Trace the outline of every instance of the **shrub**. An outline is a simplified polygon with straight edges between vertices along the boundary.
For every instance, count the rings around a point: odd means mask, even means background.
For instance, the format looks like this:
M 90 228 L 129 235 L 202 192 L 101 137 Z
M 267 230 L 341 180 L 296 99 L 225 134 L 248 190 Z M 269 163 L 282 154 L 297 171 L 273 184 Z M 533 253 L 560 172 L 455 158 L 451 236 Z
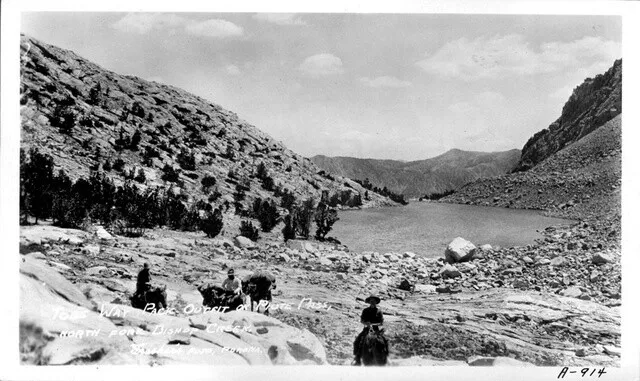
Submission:
M 165 181 L 170 182 L 178 183 L 179 181 L 179 174 L 173 167 L 168 164 L 164 164 L 166 165 L 163 168 L 163 173 L 161 177 L 161 179 Z
M 196 169 L 196 162 L 195 155 L 191 152 L 187 150 L 182 150 L 179 155 L 178 154 L 177 160 L 179 164 L 183 169 L 192 171 Z
M 144 170 L 141 168 L 139 168 L 137 174 L 134 179 L 136 181 L 140 183 L 145 183 L 146 181 L 146 176 Z
M 216 180 L 213 176 L 205 175 L 207 176 L 203 177 L 201 181 L 202 187 L 203 192 L 208 192 L 210 188 L 214 187 L 216 184 Z
M 130 149 L 135 151 L 136 150 L 138 149 L 138 146 L 141 140 L 141 134 L 139 130 L 136 130 L 130 140 Z
M 251 222 L 243 220 L 241 223 L 240 230 L 240 235 L 250 239 L 250 240 L 255 241 L 259 238 L 259 234 L 258 230 Z
M 20 207 L 23 218 L 23 222 L 27 222 L 27 218 L 30 214 L 35 217 L 37 223 L 39 218 L 47 218 L 51 216 L 52 199 L 51 188 L 53 180 L 53 171 L 54 163 L 52 157 L 45 154 L 41 154 L 37 148 L 31 148 L 28 158 L 23 150 L 20 151 Z
M 283 231 L 284 240 L 287 241 L 291 239 L 295 239 L 295 235 L 296 229 L 295 220 L 293 219 L 291 214 L 289 214 L 285 216 L 284 221 L 285 225 L 283 228 L 282 233 Z
M 326 204 L 322 202 L 320 202 L 317 207 L 314 215 L 314 219 L 317 227 L 315 237 L 319 240 L 324 240 L 326 236 L 332 228 L 333 224 L 339 220 L 337 211 Z
M 270 232 L 275 226 L 279 221 L 279 216 L 276 204 L 272 199 L 272 201 L 262 200 L 259 198 L 254 201 L 253 209 L 254 215 L 258 220 L 261 226 L 261 230 L 264 232 Z
M 295 209 L 293 219 L 294 217 L 294 223 L 296 226 L 296 235 L 301 237 L 305 239 L 308 239 L 310 232 L 311 223 L 313 218 L 314 212 L 314 202 L 311 197 L 303 202 L 300 206 Z
M 222 213 L 220 209 L 216 209 L 213 212 L 209 211 L 206 216 L 201 222 L 201 229 L 208 237 L 212 238 L 217 236 L 222 231 L 223 225 L 223 218 Z
M 145 117 L 145 113 L 144 109 L 140 103 L 136 101 L 137 102 L 134 102 L 131 108 L 131 114 L 132 114 L 139 117 L 139 118 L 143 118 Z
M 98 82 L 90 89 L 89 94 L 89 101 L 88 103 L 92 105 L 98 105 L 101 103 L 102 95 L 102 89 L 100 83 Z
M 117 171 L 115 172 L 120 172 L 123 170 L 125 163 L 123 159 L 121 158 L 117 158 L 114 162 L 113 166 L 113 170 Z
M 282 194 L 280 206 L 290 211 L 291 212 L 295 204 L 296 200 L 294 194 L 288 191 L 288 190 L 284 190 L 286 191 Z
M 76 123 L 76 115 L 72 108 L 69 100 L 62 100 L 54 109 L 52 115 L 50 119 L 51 125 L 59 128 L 61 132 L 67 134 L 71 134 L 72 130 Z

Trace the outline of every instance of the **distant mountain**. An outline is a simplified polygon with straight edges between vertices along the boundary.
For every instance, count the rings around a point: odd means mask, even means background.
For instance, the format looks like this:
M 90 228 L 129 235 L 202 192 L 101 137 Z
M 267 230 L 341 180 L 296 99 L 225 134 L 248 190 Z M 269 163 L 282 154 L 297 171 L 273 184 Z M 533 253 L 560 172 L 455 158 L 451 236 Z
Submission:
M 577 141 L 617 115 L 621 113 L 622 99 L 622 60 L 617 60 L 608 71 L 593 78 L 587 78 L 582 84 L 575 88 L 572 94 L 564 106 L 560 117 L 547 128 L 537 133 L 527 141 L 522 150 L 522 156 L 516 167 L 517 171 L 526 170 L 536 165 L 554 153 Z
M 310 159 L 319 167 L 330 173 L 355 179 L 363 180 L 367 178 L 375 186 L 382 187 L 386 186 L 391 191 L 402 194 L 408 197 L 418 197 L 424 195 L 458 188 L 466 183 L 479 178 L 498 175 L 506 173 L 513 169 L 520 156 L 520 151 L 516 149 L 502 152 L 476 152 L 453 149 L 443 154 L 426 160 L 406 162 L 393 160 L 363 159 L 348 157 L 337 157 L 315 156 Z
M 238 185 L 248 188 L 242 203 L 249 208 L 255 198 L 280 200 L 283 190 L 291 191 L 299 200 L 311 196 L 318 198 L 324 189 L 331 193 L 346 192 L 353 198 L 366 192 L 357 182 L 326 175 L 308 159 L 293 152 L 257 128 L 240 119 L 235 113 L 178 88 L 109 71 L 71 52 L 23 35 L 21 39 L 21 147 L 27 150 L 32 146 L 53 157 L 56 169 L 64 169 L 71 178 L 88 177 L 92 171 L 103 172 L 118 185 L 142 172 L 141 181 L 135 183 L 142 189 L 149 187 L 169 187 L 182 194 L 189 204 L 199 200 L 215 204 L 231 202 Z M 365 205 L 396 204 L 378 194 L 371 194 Z M 262 163 L 271 183 L 264 182 L 257 173 L 257 167 Z M 212 177 L 216 182 L 206 190 L 201 183 L 204 177 Z

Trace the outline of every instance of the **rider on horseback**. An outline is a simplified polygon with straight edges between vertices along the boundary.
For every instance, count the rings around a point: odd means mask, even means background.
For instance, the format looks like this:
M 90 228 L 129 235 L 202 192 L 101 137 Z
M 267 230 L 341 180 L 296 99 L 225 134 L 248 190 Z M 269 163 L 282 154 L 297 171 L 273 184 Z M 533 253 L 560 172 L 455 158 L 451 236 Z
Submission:
M 371 296 L 365 299 L 365 303 L 369 303 L 371 305 L 364 309 L 361 315 L 361 323 L 365 325 L 364 329 L 362 331 L 355 339 L 354 346 L 355 365 L 361 365 L 360 350 L 360 346 L 369 329 L 372 328 L 377 333 L 379 330 L 378 326 L 383 323 L 383 315 L 381 310 L 377 306 L 380 302 L 380 298 L 375 296 Z
M 242 291 L 242 285 L 240 280 L 239 279 L 235 279 L 235 274 L 233 269 L 229 269 L 227 275 L 228 273 L 228 278 L 224 280 L 221 287 L 227 291 L 232 291 L 235 295 L 239 295 Z
M 136 294 L 143 294 L 150 289 L 150 280 L 151 282 L 150 273 L 150 267 L 149 263 L 144 263 L 143 268 L 139 273 L 137 277 L 136 290 Z

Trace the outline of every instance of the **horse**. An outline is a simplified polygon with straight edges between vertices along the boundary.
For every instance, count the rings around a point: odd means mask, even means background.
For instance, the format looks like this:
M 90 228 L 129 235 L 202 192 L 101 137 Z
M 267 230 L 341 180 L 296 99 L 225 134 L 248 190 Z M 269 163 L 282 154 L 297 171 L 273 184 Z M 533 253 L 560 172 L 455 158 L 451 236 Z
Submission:
M 372 326 L 378 324 L 373 324 L 368 327 L 368 331 L 362 341 L 360 348 L 360 357 L 364 366 L 370 366 L 372 365 L 383 366 L 387 364 L 387 358 L 389 353 L 387 340 L 384 336 L 384 328 L 382 328 L 376 332 Z
M 151 312 L 155 312 L 168 306 L 166 301 L 167 295 L 166 290 L 166 286 L 155 286 L 141 292 L 136 292 L 130 299 L 132 307 L 143 310 Z
M 258 303 L 256 309 L 259 309 L 262 299 L 270 303 L 272 300 L 272 289 L 276 290 L 275 277 L 269 273 L 257 272 L 243 279 L 242 285 L 244 294 L 248 295 L 251 307 L 251 311 L 253 311 L 253 305 L 254 301 Z M 265 315 L 269 316 L 269 310 L 265 306 L 264 313 Z
M 226 290 L 219 286 L 215 285 L 204 284 L 198 287 L 198 290 L 203 297 L 203 305 L 210 308 L 219 307 L 229 307 L 226 312 L 237 309 L 243 302 L 241 295 L 236 295 L 231 291 Z

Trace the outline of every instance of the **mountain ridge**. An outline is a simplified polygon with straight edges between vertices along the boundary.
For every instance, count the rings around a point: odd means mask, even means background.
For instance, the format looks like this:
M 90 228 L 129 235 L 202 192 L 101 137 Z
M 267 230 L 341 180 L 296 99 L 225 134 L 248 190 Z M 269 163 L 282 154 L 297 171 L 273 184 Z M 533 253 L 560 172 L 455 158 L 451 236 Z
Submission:
M 402 161 L 386 159 L 365 159 L 350 157 L 332 157 L 321 155 L 312 156 L 311 160 L 317 165 L 327 171 L 343 176 L 361 180 L 368 178 L 373 185 L 380 187 L 388 187 L 391 191 L 411 197 L 419 197 L 426 194 L 441 192 L 457 188 L 462 185 L 479 177 L 492 176 L 510 171 L 517 162 L 521 152 L 517 149 L 495 152 L 466 151 L 458 149 L 451 149 L 444 153 L 429 159 Z

